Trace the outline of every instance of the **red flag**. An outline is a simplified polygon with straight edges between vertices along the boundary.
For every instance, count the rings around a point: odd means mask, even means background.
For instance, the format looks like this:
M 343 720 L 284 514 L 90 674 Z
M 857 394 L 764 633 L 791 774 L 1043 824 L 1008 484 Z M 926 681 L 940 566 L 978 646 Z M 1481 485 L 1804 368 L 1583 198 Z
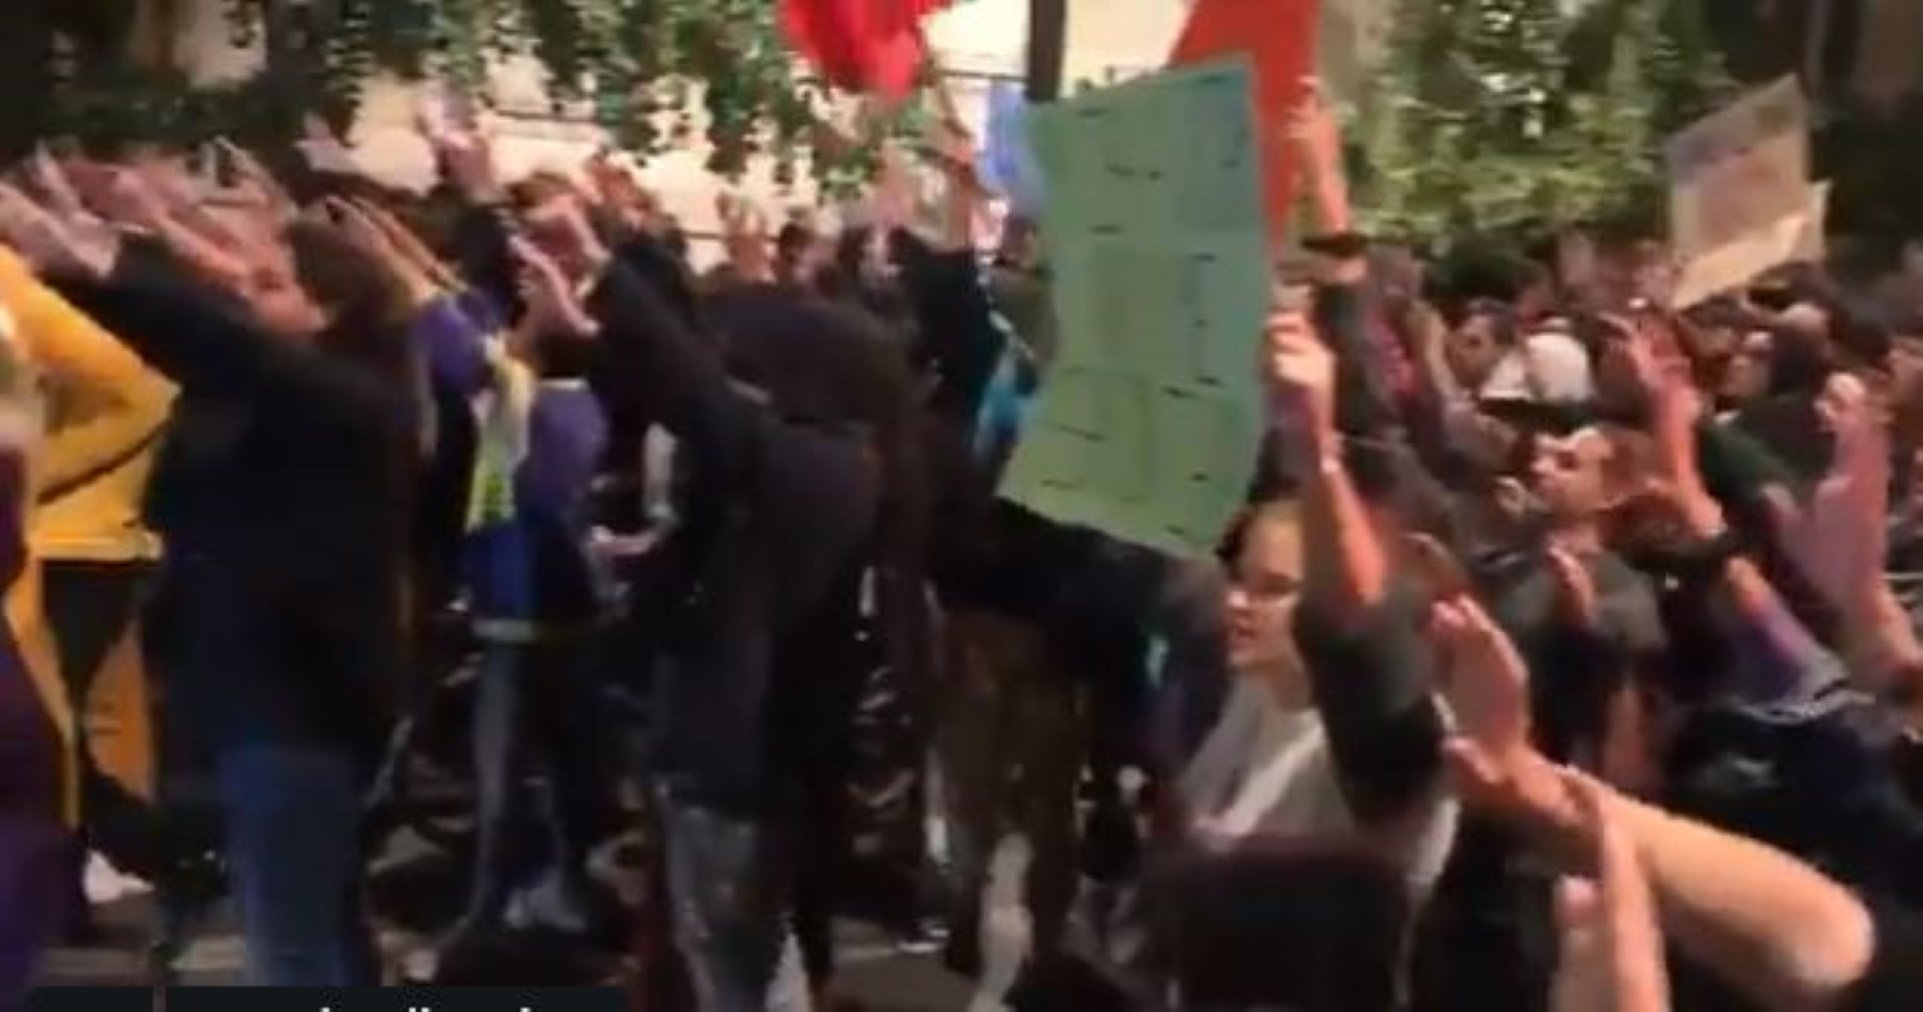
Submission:
M 947 4 L 948 0 L 782 0 L 782 21 L 792 46 L 821 73 L 830 84 L 846 90 L 873 93 L 886 98 L 902 98 L 911 91 L 925 55 L 920 23 L 924 17 Z
M 1258 136 L 1264 137 L 1264 190 L 1271 231 L 1279 233 L 1289 219 L 1297 170 L 1281 137 L 1287 118 L 1303 97 L 1302 80 L 1314 72 L 1319 0 L 1198 0 L 1168 62 L 1175 64 L 1199 62 L 1238 53 L 1250 55 L 1255 71 L 1255 106 Z

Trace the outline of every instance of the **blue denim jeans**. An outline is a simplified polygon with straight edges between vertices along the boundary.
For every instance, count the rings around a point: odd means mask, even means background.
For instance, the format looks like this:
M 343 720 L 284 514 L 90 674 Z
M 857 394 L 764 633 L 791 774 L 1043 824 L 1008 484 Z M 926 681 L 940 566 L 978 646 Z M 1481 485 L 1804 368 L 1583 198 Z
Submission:
M 467 909 L 457 933 L 495 925 L 511 892 L 539 865 L 539 847 L 523 846 L 543 834 L 546 838 L 546 860 L 570 903 L 584 903 L 588 889 L 587 858 L 604 796 L 604 770 L 596 740 L 590 640 L 572 637 L 529 644 L 489 643 L 483 651 L 475 704 L 473 741 L 477 796 L 477 857 Z M 544 773 L 548 790 L 537 834 L 526 777 L 531 768 Z
M 231 886 L 239 908 L 250 983 L 257 986 L 371 986 L 379 983 L 378 965 L 362 905 L 362 782 L 360 766 L 349 749 L 322 746 L 249 743 L 228 745 L 217 756 L 217 775 L 225 814 Z

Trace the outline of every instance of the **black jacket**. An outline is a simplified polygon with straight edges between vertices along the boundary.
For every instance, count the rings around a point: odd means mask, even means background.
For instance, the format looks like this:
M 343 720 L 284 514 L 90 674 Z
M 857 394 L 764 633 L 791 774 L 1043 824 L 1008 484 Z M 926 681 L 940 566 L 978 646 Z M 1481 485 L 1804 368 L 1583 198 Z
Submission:
M 383 734 L 404 665 L 402 606 L 410 468 L 413 463 L 407 394 L 354 364 L 261 331 L 207 293 L 181 283 L 150 261 L 129 257 L 108 280 L 60 279 L 60 292 L 180 387 L 175 423 L 149 494 L 148 517 L 167 544 L 162 591 L 183 653 L 173 684 L 192 726 L 215 744 L 258 741 L 375 744 Z
M 691 471 L 679 512 L 686 520 L 670 548 L 678 566 L 671 614 L 662 617 L 665 629 L 662 729 L 658 764 L 683 800 L 744 814 L 757 814 L 769 804 L 774 770 L 772 711 L 780 692 L 807 692 L 813 652 L 802 648 L 805 633 L 838 605 L 835 592 L 863 562 L 880 500 L 880 475 L 864 430 L 786 420 L 730 382 L 718 351 L 651 285 L 617 262 L 591 295 L 590 308 L 603 327 L 592 383 L 616 416 L 641 404 L 679 443 L 678 465 Z

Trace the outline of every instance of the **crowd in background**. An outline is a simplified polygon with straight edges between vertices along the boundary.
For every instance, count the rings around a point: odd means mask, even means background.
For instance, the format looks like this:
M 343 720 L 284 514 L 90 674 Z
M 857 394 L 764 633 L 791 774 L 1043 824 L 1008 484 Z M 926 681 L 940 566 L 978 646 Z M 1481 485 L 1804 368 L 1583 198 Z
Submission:
M 209 176 L 187 152 L 39 153 L 0 185 L 0 333 L 5 335 L 6 650 L 0 652 L 0 1006 L 24 993 L 40 956 L 86 913 L 77 886 L 90 847 L 164 893 L 232 896 L 256 983 L 347 986 L 393 979 L 365 903 L 368 862 L 418 799 L 409 784 L 431 758 L 469 785 L 468 896 L 438 947 L 444 969 L 528 926 L 628 950 L 638 1008 L 837 1007 L 835 923 L 860 916 L 911 940 L 940 939 L 948 968 L 982 975 L 985 890 L 1004 834 L 1026 838 L 1027 961 L 1005 1000 L 1029 1009 L 1909 1009 L 1923 1006 L 1923 657 L 1914 614 L 1923 470 L 1923 257 L 1873 292 L 1846 290 L 1806 263 L 1682 313 L 1669 310 L 1661 247 L 1566 237 L 1491 291 L 1447 291 L 1408 253 L 1354 232 L 1334 120 L 1312 100 L 1285 132 L 1308 182 L 1307 252 L 1280 260 L 1259 363 L 1272 415 L 1244 511 L 1211 559 L 1178 558 L 1027 512 L 995 492 L 1054 357 L 1045 232 L 1013 218 L 985 249 L 971 137 L 951 123 L 927 154 L 948 188 L 933 225 L 889 213 L 835 233 L 724 201 L 725 264 L 697 274 L 678 229 L 627 174 L 598 157 L 578 172 L 498 179 L 484 136 L 435 132 L 442 184 L 420 196 L 333 171 L 273 175 L 227 144 Z M 599 843 L 639 830 L 639 909 L 612 902 L 592 866 Z M 169 785 L 204 770 L 220 830 L 199 832 Z M 429 727 L 466 751 L 429 757 Z M 458 687 L 459 728 L 435 716 Z

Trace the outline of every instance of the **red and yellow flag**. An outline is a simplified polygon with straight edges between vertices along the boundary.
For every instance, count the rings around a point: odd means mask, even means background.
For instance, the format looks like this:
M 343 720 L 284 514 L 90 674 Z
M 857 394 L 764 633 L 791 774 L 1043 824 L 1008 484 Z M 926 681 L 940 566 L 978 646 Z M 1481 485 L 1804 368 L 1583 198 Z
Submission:
M 1272 232 L 1282 229 L 1288 220 L 1294 194 L 1296 170 L 1287 145 L 1281 142 L 1288 116 L 1303 98 L 1303 81 L 1315 72 L 1318 0 L 1198 0 L 1168 62 L 1172 65 L 1200 62 L 1238 53 L 1247 54 L 1254 63 L 1255 105 L 1258 129 L 1265 138 L 1263 176 L 1266 205 Z
M 912 89 L 927 53 L 920 26 L 923 19 L 948 4 L 950 0 L 781 0 L 782 23 L 791 44 L 832 86 L 894 100 L 906 96 Z

